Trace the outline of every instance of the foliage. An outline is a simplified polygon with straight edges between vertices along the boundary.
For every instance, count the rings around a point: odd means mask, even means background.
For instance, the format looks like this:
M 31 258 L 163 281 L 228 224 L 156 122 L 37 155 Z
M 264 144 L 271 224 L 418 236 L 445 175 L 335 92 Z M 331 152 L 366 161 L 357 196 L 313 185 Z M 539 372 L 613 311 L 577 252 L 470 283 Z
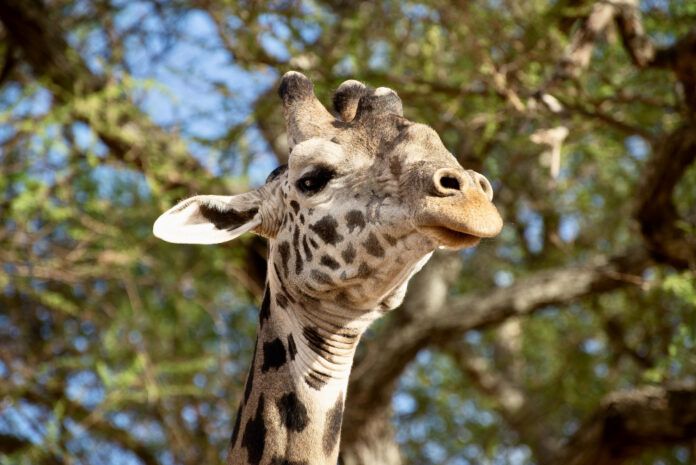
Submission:
M 64 32 L 77 82 L 98 82 L 92 90 L 61 88 L 45 69 L 36 69 L 13 41 L 6 27 L 0 28 L 0 53 L 4 58 L 0 97 L 0 435 L 0 464 L 70 463 L 221 464 L 253 343 L 262 273 L 263 242 L 250 237 L 217 247 L 173 246 L 151 236 L 152 221 L 175 200 L 191 194 L 239 191 L 262 182 L 268 172 L 287 157 L 275 81 L 286 69 L 303 69 L 315 82 L 317 95 L 327 103 L 332 89 L 348 77 L 395 89 L 403 100 L 407 118 L 431 124 L 464 166 L 483 172 L 495 182 L 496 202 L 507 221 L 503 235 L 461 255 L 462 270 L 452 295 L 508 286 L 541 270 L 582 264 L 600 257 L 621 254 L 642 243 L 631 201 L 659 135 L 675 129 L 682 117 L 681 90 L 666 70 L 638 70 L 631 62 L 613 28 L 594 51 L 590 67 L 577 78 L 560 81 L 552 92 L 566 110 L 557 114 L 542 107 L 533 95 L 551 79 L 580 17 L 588 13 L 592 3 L 574 1 L 418 2 L 314 2 L 80 1 L 47 1 L 52 20 Z M 456 340 L 509 379 L 535 408 L 523 424 L 543 424 L 544 430 L 568 438 L 609 392 L 643 384 L 693 379 L 696 368 L 696 275 L 656 263 L 627 278 L 630 285 L 551 307 L 514 321 L 512 333 L 493 327 L 457 335 Z M 421 352 L 405 373 L 393 401 L 398 442 L 408 463 L 540 463 L 525 431 L 509 420 L 499 399 L 484 390 L 451 354 L 434 349 Z M 696 15 L 691 1 L 645 1 L 641 6 L 647 31 L 658 43 L 671 44 L 693 26 Z M 551 177 L 545 147 L 529 141 L 532 132 L 566 126 L 559 177 Z M 660 448 L 636 459 L 635 463 L 693 464 L 693 448 Z M 696 173 L 692 167 L 674 195 L 682 216 L 693 219 Z M 376 338 L 382 324 L 367 336 Z

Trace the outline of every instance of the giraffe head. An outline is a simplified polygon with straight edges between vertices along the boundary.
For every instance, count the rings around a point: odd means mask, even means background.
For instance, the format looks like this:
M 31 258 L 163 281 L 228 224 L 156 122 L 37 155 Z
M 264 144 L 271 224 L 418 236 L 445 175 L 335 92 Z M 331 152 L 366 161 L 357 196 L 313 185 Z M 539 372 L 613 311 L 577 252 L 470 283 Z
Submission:
M 230 240 L 250 230 L 271 240 L 270 267 L 289 294 L 324 300 L 328 299 L 360 309 L 393 308 L 402 300 L 407 281 L 425 262 L 435 248 L 442 247 L 458 249 L 474 246 L 483 238 L 495 237 L 502 229 L 502 220 L 492 202 L 493 193 L 489 181 L 480 174 L 463 168 L 446 149 L 435 131 L 425 125 L 411 122 L 403 117 L 401 101 L 395 92 L 386 88 L 371 89 L 356 81 L 345 81 L 336 91 L 333 100 L 337 118 L 327 111 L 314 95 L 312 82 L 299 72 L 289 72 L 283 76 L 279 91 L 283 104 L 291 151 L 288 164 L 275 170 L 262 187 L 243 194 L 232 196 L 201 195 L 183 201 L 162 215 L 154 224 L 154 234 L 169 242 L 210 244 Z

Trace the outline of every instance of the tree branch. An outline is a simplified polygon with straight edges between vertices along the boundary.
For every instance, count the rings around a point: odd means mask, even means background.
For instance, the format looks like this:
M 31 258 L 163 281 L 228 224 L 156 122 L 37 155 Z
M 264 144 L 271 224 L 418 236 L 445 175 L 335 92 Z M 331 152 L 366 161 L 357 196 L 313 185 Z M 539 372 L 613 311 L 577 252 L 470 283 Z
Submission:
M 562 59 L 558 65 L 551 82 L 547 84 L 546 88 L 557 81 L 578 77 L 589 65 L 595 44 L 598 38 L 604 34 L 606 29 L 610 25 L 615 13 L 614 5 L 610 2 L 606 1 L 599 1 L 594 3 L 590 12 L 581 22 L 578 28 L 573 35 Z
M 654 60 L 655 56 L 655 48 L 652 42 L 646 33 L 642 21 L 642 15 L 638 4 L 634 1 L 627 1 L 616 4 L 616 23 L 625 48 L 634 64 L 640 68 L 644 67 Z
M 639 284 L 643 281 L 638 275 L 651 263 L 643 250 L 638 248 L 629 251 L 625 254 L 608 259 L 603 256 L 597 256 L 584 265 L 549 269 L 529 276 L 508 287 L 486 292 L 480 292 L 450 299 L 445 310 L 427 323 L 434 339 L 445 339 L 451 334 L 457 334 L 474 329 L 479 329 L 497 324 L 512 316 L 527 315 L 541 308 L 551 305 L 563 305 L 585 296 L 600 292 L 607 292 L 629 285 Z
M 671 69 L 682 85 L 686 114 L 683 122 L 677 129 L 663 135 L 655 144 L 655 149 L 646 164 L 641 184 L 637 188 L 634 215 L 640 226 L 641 232 L 651 254 L 655 260 L 680 268 L 693 267 L 696 263 L 696 238 L 691 232 L 696 226 L 680 216 L 673 201 L 674 190 L 688 168 L 696 158 L 696 29 L 679 40 L 672 46 L 656 50 L 651 40 L 645 33 L 639 8 L 634 0 L 625 0 L 616 4 L 616 21 L 625 49 L 637 67 L 644 68 L 649 66 Z
M 635 456 L 648 448 L 685 442 L 696 437 L 696 385 L 690 383 L 668 387 L 648 386 L 614 393 L 607 395 L 596 413 L 591 416 L 565 446 L 554 462 L 566 465 L 615 465 Z
M 113 84 L 92 73 L 78 53 L 70 47 L 60 26 L 61 18 L 40 1 L 7 0 L 0 3 L 0 19 L 12 40 L 34 72 L 49 88 L 60 102 L 74 102 L 73 116 L 89 125 L 109 149 L 111 158 L 131 168 L 140 171 L 149 176 L 149 180 L 167 190 L 185 186 L 187 191 L 196 191 L 211 178 L 207 170 L 188 154 L 186 144 L 174 134 L 166 132 L 156 125 L 121 92 L 113 101 L 96 101 L 89 99 Z
M 438 292 L 424 292 L 424 289 L 449 288 L 449 281 L 458 274 L 435 262 L 430 269 L 430 264 L 414 277 L 403 305 L 411 305 L 420 311 L 405 311 L 410 317 L 402 318 L 398 316 L 402 309 L 398 309 L 377 338 L 363 342 L 363 356 L 356 361 L 351 378 L 343 428 L 342 447 L 351 448 L 360 438 L 359 431 L 374 413 L 389 403 L 400 375 L 420 350 L 431 345 L 442 344 L 470 330 L 486 328 L 500 323 L 510 317 L 528 315 L 551 305 L 563 305 L 592 294 L 611 291 L 643 282 L 638 276 L 651 262 L 643 249 L 636 249 L 610 259 L 600 256 L 586 264 L 546 270 L 520 280 L 509 287 L 483 291 L 448 299 L 445 294 L 437 298 Z M 427 296 L 431 300 L 426 307 L 423 296 Z
M 690 164 L 696 159 L 696 122 L 685 124 L 661 139 L 645 167 L 641 185 L 636 191 L 635 219 L 640 223 L 640 229 L 653 257 L 657 260 L 679 268 L 683 268 L 696 265 L 696 237 L 688 230 L 696 226 L 681 218 L 673 201 L 674 190 Z

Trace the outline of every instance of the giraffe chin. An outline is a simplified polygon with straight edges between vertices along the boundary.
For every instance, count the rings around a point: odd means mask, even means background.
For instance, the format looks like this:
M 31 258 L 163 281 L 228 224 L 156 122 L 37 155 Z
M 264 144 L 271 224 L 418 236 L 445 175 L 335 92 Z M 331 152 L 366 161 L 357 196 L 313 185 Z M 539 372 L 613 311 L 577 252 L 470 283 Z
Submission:
M 437 226 L 428 226 L 419 228 L 423 233 L 435 241 L 441 246 L 451 249 L 463 249 L 473 247 L 479 243 L 481 239 L 480 237 L 470 234 L 453 230 L 448 228 Z

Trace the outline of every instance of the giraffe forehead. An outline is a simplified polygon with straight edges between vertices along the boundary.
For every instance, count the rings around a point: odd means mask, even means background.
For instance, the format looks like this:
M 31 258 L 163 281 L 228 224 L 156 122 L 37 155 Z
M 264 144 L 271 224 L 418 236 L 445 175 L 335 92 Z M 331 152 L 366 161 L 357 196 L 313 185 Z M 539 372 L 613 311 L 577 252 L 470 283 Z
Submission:
M 451 153 L 446 148 L 436 131 L 426 125 L 414 123 L 405 128 L 395 140 L 393 144 L 393 155 L 399 158 L 403 165 L 408 165 L 417 164 L 422 165 L 424 161 L 434 166 L 439 167 L 449 166 L 454 164 L 459 168 L 459 164 Z
M 327 137 L 317 137 L 306 140 L 296 145 L 289 158 L 290 180 L 297 179 L 304 170 L 308 170 L 314 165 L 323 165 L 333 167 L 341 174 L 369 172 L 374 176 L 389 174 L 396 175 L 413 169 L 421 171 L 425 164 L 432 165 L 435 169 L 443 167 L 461 167 L 454 157 L 445 147 L 436 131 L 424 124 L 414 123 L 395 115 L 386 115 L 370 119 L 369 124 L 339 128 Z
M 335 139 L 329 140 L 322 138 L 313 138 L 296 145 L 290 155 L 288 164 L 290 172 L 290 177 L 294 178 L 302 174 L 302 171 L 315 165 L 326 165 L 338 169 L 354 170 L 370 166 L 370 159 L 360 150 L 356 146 L 347 150 L 346 147 L 338 143 Z

